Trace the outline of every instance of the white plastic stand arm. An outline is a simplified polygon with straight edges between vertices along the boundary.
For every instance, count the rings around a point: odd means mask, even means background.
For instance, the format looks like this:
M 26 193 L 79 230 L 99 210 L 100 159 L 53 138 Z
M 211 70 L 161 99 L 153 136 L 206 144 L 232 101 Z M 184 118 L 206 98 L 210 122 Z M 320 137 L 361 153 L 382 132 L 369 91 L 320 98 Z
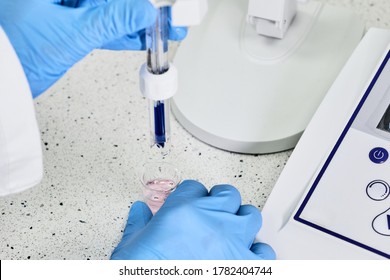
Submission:
M 207 12 L 208 8 L 208 0 L 176 0 L 176 3 L 172 7 L 172 26 L 190 26 L 199 25 L 202 21 Z
M 149 0 L 153 5 L 157 7 L 168 6 L 172 6 L 172 26 L 191 26 L 200 24 L 202 20 L 206 14 L 208 9 L 208 0 Z
M 309 0 L 249 0 L 248 11 L 248 15 L 247 19 L 249 24 L 253 26 L 258 34 L 271 37 L 282 39 L 295 16 L 297 11 L 297 2 L 306 2 Z

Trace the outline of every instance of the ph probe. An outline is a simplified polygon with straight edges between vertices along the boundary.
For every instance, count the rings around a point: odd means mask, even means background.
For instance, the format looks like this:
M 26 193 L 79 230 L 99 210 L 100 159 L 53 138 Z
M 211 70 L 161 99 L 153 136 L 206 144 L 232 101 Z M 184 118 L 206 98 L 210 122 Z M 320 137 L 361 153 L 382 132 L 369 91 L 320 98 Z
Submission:
M 170 98 L 174 96 L 178 88 L 178 72 L 173 64 L 168 61 L 168 47 L 169 27 L 170 21 L 175 26 L 190 26 L 199 24 L 207 11 L 207 0 L 149 0 L 157 9 L 156 21 L 154 25 L 146 29 L 145 39 L 146 43 L 147 59 L 146 63 L 141 66 L 140 73 L 140 88 L 143 96 L 147 98 L 149 103 L 149 111 L 151 148 L 156 147 L 161 150 L 161 154 L 164 156 L 168 154 L 170 150 Z
M 154 25 L 146 29 L 146 36 L 147 62 L 141 68 L 140 74 L 141 90 L 143 94 L 149 101 L 149 110 L 151 147 L 155 146 L 160 149 L 162 154 L 165 155 L 169 153 L 170 147 L 170 98 L 177 92 L 177 71 L 175 67 L 168 62 L 168 44 L 169 28 L 168 23 L 170 8 L 168 5 L 157 8 L 157 17 Z

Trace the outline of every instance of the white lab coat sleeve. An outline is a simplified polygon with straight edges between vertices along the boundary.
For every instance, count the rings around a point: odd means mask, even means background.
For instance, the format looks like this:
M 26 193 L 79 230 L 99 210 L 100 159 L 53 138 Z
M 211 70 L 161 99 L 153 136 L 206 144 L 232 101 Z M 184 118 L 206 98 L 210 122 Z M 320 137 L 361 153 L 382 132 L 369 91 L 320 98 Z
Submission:
M 41 181 L 43 175 L 42 152 L 41 142 L 35 112 L 33 100 L 29 86 L 22 67 L 14 50 L 1 26 L 0 27 L 0 197 L 14 193 L 20 192 L 36 185 Z

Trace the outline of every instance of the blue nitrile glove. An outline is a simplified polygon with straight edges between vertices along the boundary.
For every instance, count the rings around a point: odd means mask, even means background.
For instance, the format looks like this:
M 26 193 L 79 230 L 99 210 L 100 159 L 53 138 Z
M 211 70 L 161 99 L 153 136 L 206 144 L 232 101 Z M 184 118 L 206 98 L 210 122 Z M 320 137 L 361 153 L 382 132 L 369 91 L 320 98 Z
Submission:
M 262 243 L 253 243 L 256 235 L 261 226 L 262 220 L 260 211 L 252 205 L 241 205 L 241 197 L 237 189 L 229 185 L 219 185 L 212 188 L 209 193 L 205 187 L 199 182 L 189 180 L 181 183 L 175 191 L 169 196 L 164 204 L 157 213 L 153 216 L 147 205 L 140 201 L 135 202 L 131 208 L 125 230 L 121 241 L 112 254 L 111 259 L 253 259 L 275 259 L 275 254 L 271 247 Z
M 153 24 L 157 14 L 155 9 L 148 0 L 27 0 L 0 0 L 0 24 L 9 38 L 20 60 L 29 83 L 33 96 L 36 97 L 51 86 L 55 82 L 73 65 L 94 49 L 101 48 L 135 50 L 144 49 L 144 29 Z M 186 36 L 184 28 L 175 28 L 170 30 L 171 38 L 179 40 Z

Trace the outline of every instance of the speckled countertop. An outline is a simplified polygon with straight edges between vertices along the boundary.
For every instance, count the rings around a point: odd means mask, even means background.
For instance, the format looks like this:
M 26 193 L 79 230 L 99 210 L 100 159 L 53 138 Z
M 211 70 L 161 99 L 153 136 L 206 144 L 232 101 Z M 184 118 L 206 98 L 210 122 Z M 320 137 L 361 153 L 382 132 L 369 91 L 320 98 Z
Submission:
M 138 70 L 145 58 L 144 52 L 122 52 L 94 51 L 72 69 L 46 93 L 35 100 L 37 116 L 41 132 L 45 171 L 43 181 L 33 189 L 0 199 L 0 259 L 107 259 L 120 239 L 130 206 L 139 196 L 140 180 L 140 164 L 146 160 L 149 148 L 147 106 L 138 89 Z M 172 155 L 184 178 L 198 179 L 208 187 L 221 183 L 228 183 L 236 186 L 242 193 L 243 203 L 250 203 L 262 208 L 292 151 L 256 156 L 231 153 L 214 148 L 197 140 L 186 131 L 172 118 Z M 367 27 L 390 28 L 390 0 L 321 0 L 331 5 L 347 7 L 363 18 Z

